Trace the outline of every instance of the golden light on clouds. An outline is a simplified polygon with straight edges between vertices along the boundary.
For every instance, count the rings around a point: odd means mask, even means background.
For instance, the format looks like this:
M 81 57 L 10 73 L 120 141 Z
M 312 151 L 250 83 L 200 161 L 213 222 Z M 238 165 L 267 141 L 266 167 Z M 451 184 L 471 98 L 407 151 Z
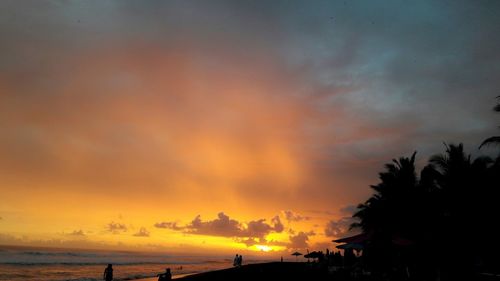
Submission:
M 478 31 L 496 25 L 499 17 L 471 4 L 450 5 L 445 22 L 435 3 L 419 3 L 409 9 L 407 5 L 331 1 L 317 5 L 304 2 L 213 1 L 91 2 L 4 1 L 0 10 L 0 118 L 0 244 L 148 250 L 183 252 L 248 252 L 273 255 L 279 252 L 332 247 L 331 239 L 346 235 L 356 206 L 372 193 L 368 186 L 376 182 L 378 173 L 389 160 L 418 151 L 420 160 L 442 150 L 442 141 L 456 140 L 472 146 L 495 134 L 496 116 L 489 114 L 492 98 L 498 95 L 498 41 Z M 470 22 L 455 16 L 473 9 Z M 421 23 L 433 23 L 431 30 Z
M 60 62 L 52 71 L 57 78 L 50 88 L 39 87 L 37 94 L 27 93 L 29 97 L 17 111 L 5 111 L 1 114 L 12 121 L 5 128 L 13 133 L 3 140 L 16 150 L 6 152 L 13 165 L 3 166 L 7 172 L 2 186 L 9 190 L 4 194 L 10 204 L 2 206 L 6 210 L 13 209 L 19 217 L 31 219 L 9 222 L 5 229 L 13 241 L 29 231 L 29 237 L 19 242 L 54 239 L 88 247 L 112 247 L 118 242 L 131 247 L 184 248 L 191 252 L 200 249 L 216 249 L 224 252 L 236 248 L 247 251 L 270 252 L 291 249 L 290 238 L 298 231 L 291 224 L 276 229 L 273 220 L 285 209 L 315 208 L 301 200 L 310 167 L 303 149 L 304 139 L 300 127 L 309 110 L 299 96 L 280 96 L 275 93 L 293 92 L 297 82 L 291 81 L 272 64 L 272 60 L 244 60 L 227 64 L 213 63 L 208 56 L 194 57 L 188 50 L 168 50 L 151 48 L 146 52 L 130 46 L 115 50 L 94 50 Z M 196 228 L 193 219 L 200 214 L 202 223 L 211 223 L 210 216 L 224 212 L 235 218 L 235 229 L 217 229 L 219 221 L 214 221 L 215 232 Z M 300 226 L 306 233 L 316 226 L 324 226 L 329 217 L 319 217 Z M 2 96 L 11 105 L 22 101 L 19 96 Z M 19 87 L 8 80 L 5 86 L 15 92 Z M 318 234 L 309 241 L 329 241 Z M 243 70 L 234 65 L 246 65 Z M 57 218 L 56 222 L 48 223 L 52 218 Z M 31 143 L 19 141 L 27 138 Z M 36 197 L 37 205 L 31 204 Z

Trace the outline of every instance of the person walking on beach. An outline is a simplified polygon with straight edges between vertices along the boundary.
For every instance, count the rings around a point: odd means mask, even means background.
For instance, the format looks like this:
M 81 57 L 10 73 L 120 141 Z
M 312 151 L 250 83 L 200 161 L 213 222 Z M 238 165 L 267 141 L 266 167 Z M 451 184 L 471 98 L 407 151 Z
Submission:
M 172 276 L 170 268 L 167 268 L 165 273 L 161 274 L 158 274 L 158 281 L 167 281 L 172 279 Z
M 103 280 L 108 281 L 112 281 L 113 279 L 113 271 L 112 264 L 107 264 L 109 265 L 105 268 L 103 276 Z

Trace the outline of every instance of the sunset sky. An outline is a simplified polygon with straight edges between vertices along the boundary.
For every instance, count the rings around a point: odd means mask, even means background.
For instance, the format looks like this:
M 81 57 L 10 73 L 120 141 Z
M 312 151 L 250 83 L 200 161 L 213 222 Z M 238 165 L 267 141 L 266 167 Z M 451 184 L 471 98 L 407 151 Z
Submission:
M 500 1 L 197 1 L 0 1 L 0 244 L 161 251 L 180 253 L 257 253 L 333 248 L 331 240 L 346 235 L 355 206 L 367 199 L 385 162 L 417 151 L 420 166 L 433 154 L 443 152 L 443 142 L 463 142 L 473 156 L 491 151 L 476 149 L 484 138 L 497 134 L 498 117 L 491 110 L 500 91 Z

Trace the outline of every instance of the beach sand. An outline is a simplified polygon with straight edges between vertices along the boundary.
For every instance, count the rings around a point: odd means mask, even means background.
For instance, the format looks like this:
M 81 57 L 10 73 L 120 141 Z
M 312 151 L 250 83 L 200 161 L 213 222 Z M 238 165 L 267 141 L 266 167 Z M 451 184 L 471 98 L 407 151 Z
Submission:
M 345 281 L 372 281 L 376 279 L 365 276 L 355 278 L 351 277 L 345 272 L 338 272 L 331 275 L 328 274 L 326 268 L 322 268 L 316 263 L 294 262 L 273 262 L 269 263 L 262 263 L 245 265 L 239 268 L 231 268 L 200 273 L 184 276 L 174 276 L 174 279 L 185 281 L 202 281 L 206 280 L 221 281 L 229 281 L 251 280 L 255 281 L 262 280 L 298 280 L 305 281 L 309 280 L 320 281 L 326 280 Z M 482 281 L 500 281 L 500 276 L 480 274 L 476 276 L 473 280 Z M 140 281 L 157 281 L 157 277 L 137 280 Z
M 158 277 L 149 277 L 151 278 L 145 278 L 137 279 L 134 281 L 157 281 L 158 279 Z M 176 279 L 180 279 L 186 276 L 193 275 L 195 274 L 181 274 L 179 275 L 175 275 L 171 278 Z M 202 273 L 195 273 L 198 274 L 204 274 Z
M 257 280 L 261 279 L 266 280 L 329 280 L 326 270 L 318 268 L 315 264 L 311 264 L 300 262 L 272 262 L 270 263 L 264 263 L 244 265 L 238 268 L 231 268 L 206 272 L 184 276 L 174 276 L 174 279 L 189 281 L 192 280 L 218 280 L 222 281 L 227 280 Z M 146 279 L 141 279 L 141 281 L 156 281 L 158 278 L 148 278 Z

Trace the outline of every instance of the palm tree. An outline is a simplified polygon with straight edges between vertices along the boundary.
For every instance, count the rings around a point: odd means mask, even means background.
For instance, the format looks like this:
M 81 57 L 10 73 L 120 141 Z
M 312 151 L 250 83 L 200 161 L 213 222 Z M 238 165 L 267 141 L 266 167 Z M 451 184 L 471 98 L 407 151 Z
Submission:
M 412 195 L 416 188 L 418 181 L 415 170 L 415 152 L 410 158 L 402 157 L 399 160 L 393 159 L 393 162 L 385 165 L 385 171 L 379 174 L 380 184 L 370 186 L 376 193 L 364 203 L 358 206 L 358 211 L 352 216 L 358 218 L 360 222 L 352 225 L 352 227 L 359 227 L 366 233 L 372 232 L 397 233 L 408 233 L 407 216 L 413 204 L 409 204 L 413 198 Z
M 500 136 L 493 136 L 483 141 L 479 147 L 479 149 L 485 145 L 495 144 L 500 145 Z M 495 107 L 493 109 L 494 111 L 499 112 L 500 112 L 500 96 L 497 97 L 497 98 L 499 101 Z
M 488 157 L 480 157 L 472 160 L 470 155 L 465 153 L 463 145 L 445 144 L 446 152 L 431 157 L 428 165 L 424 167 L 418 178 L 415 171 L 415 153 L 409 158 L 403 157 L 385 165 L 385 170 L 379 174 L 380 182 L 370 187 L 376 192 L 367 200 L 358 206 L 358 211 L 352 216 L 360 220 L 350 227 L 360 227 L 364 233 L 369 235 L 371 241 L 366 245 L 364 254 L 370 253 L 364 260 L 378 274 L 391 272 L 395 261 L 406 255 L 407 264 L 416 264 L 416 273 L 429 278 L 436 278 L 440 276 L 441 280 L 458 280 L 465 276 L 472 280 L 476 264 L 482 264 L 483 268 L 491 272 L 497 270 L 500 263 L 500 243 L 498 239 L 500 231 L 494 222 L 498 220 L 500 191 L 500 156 L 495 161 Z M 414 242 L 412 247 L 403 249 L 392 242 L 395 237 L 407 239 Z
M 497 211 L 493 209 L 498 198 L 498 169 L 490 157 L 481 157 L 471 160 L 471 156 L 465 153 L 462 144 L 456 145 L 446 145 L 446 153 L 433 156 L 429 162 L 436 173 L 435 182 L 438 189 L 436 215 L 438 223 L 434 225 L 434 244 L 439 246 L 442 251 L 440 267 L 449 273 L 450 279 L 459 278 L 455 269 L 460 268 L 468 269 L 468 271 L 463 271 L 462 274 L 471 274 L 474 269 L 471 265 L 476 264 L 478 259 L 486 258 L 490 260 L 488 251 L 498 248 L 497 236 L 498 232 L 491 222 L 496 220 Z M 461 248 L 456 246 L 464 243 L 464 241 L 474 241 L 470 246 Z
M 376 192 L 366 202 L 358 206 L 358 211 L 352 216 L 359 219 L 359 223 L 355 223 L 350 227 L 359 227 L 365 233 L 371 237 L 369 243 L 366 247 L 364 253 L 366 262 L 376 274 L 381 274 L 390 272 L 394 264 L 394 257 L 397 251 L 393 244 L 394 237 L 401 237 L 413 239 L 418 227 L 415 223 L 417 214 L 418 206 L 416 191 L 418 187 L 418 180 L 415 170 L 415 152 L 410 158 L 402 157 L 385 165 L 385 171 L 379 174 L 380 183 L 370 187 Z

